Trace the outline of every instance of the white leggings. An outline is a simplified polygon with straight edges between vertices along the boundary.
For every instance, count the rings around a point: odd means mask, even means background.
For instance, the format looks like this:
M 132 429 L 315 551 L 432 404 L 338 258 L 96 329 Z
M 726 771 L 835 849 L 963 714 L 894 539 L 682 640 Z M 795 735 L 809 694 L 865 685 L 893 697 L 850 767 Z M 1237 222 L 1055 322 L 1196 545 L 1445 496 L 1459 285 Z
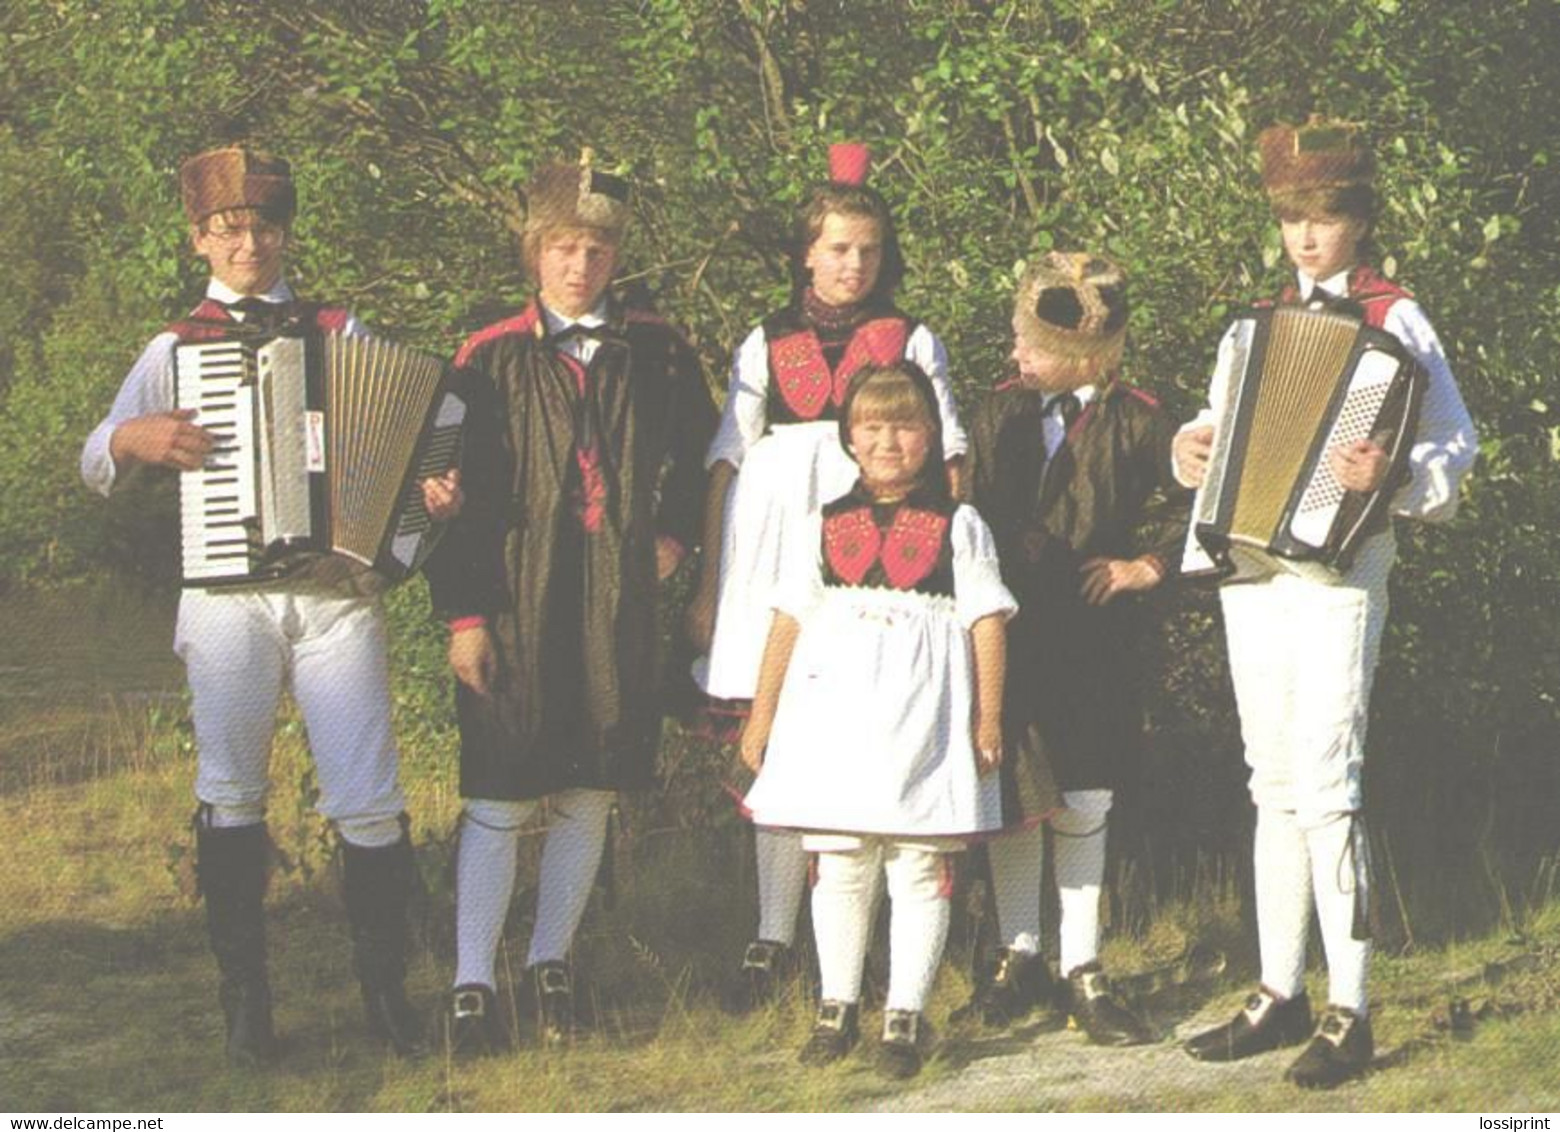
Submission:
M 1114 801 L 1111 790 L 1065 791 L 1066 808 L 1051 820 L 1054 838 L 1055 870 L 1060 909 L 1060 970 L 1064 975 L 1098 958 L 1100 939 L 1100 899 L 1105 869 L 1108 815 Z M 1004 946 L 1030 955 L 1039 952 L 1041 908 L 1040 886 L 1043 873 L 1045 830 L 1039 823 L 1032 828 L 1006 833 L 988 844 L 1000 935 Z
M 509 801 L 469 799 L 465 802 L 457 858 L 457 967 L 454 985 L 478 984 L 496 988 L 496 955 L 516 880 L 519 830 L 538 810 L 539 800 Z M 540 869 L 537 915 L 526 966 L 565 959 L 588 901 L 602 856 L 607 820 L 614 797 L 613 792 L 573 788 L 548 796 L 549 821 Z
M 892 913 L 890 931 L 890 978 L 886 1009 L 923 1011 L 934 981 L 948 932 L 951 871 L 947 855 L 920 843 L 865 837 L 857 849 L 820 852 L 817 857 L 817 880 L 812 893 L 812 910 L 824 1000 L 859 1003 L 865 958 L 881 880 L 886 873 Z

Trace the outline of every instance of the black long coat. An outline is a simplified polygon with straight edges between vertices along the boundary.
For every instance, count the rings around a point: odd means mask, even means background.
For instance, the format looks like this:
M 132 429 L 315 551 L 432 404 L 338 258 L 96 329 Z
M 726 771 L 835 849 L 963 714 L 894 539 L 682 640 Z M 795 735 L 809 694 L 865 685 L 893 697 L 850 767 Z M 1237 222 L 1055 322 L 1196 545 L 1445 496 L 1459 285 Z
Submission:
M 1081 564 L 1092 557 L 1130 558 L 1153 552 L 1171 575 L 1179 565 L 1192 497 L 1172 479 L 1170 445 L 1176 428 L 1150 395 L 1115 381 L 1085 406 L 1048 464 L 1044 453 L 1042 394 L 1012 383 L 991 393 L 974 414 L 969 431 L 973 502 L 992 529 L 999 551 L 1004 581 L 1019 602 L 1020 612 L 1009 624 L 1004 732 L 1018 747 L 1019 758 L 1047 761 L 1061 790 L 1121 787 L 1141 743 L 1142 715 L 1135 646 L 1144 620 L 1139 596 L 1123 594 L 1104 606 L 1089 606 L 1080 595 Z M 1025 797 L 1021 784 L 1009 785 L 1020 766 L 1005 768 L 1005 796 Z
M 717 418 L 695 353 L 671 326 L 648 312 L 614 310 L 584 377 L 547 341 L 535 302 L 519 315 L 474 334 L 456 357 L 471 405 L 463 476 L 466 504 L 427 567 L 435 613 L 445 619 L 486 616 L 498 652 L 498 674 L 489 698 L 456 688 L 461 740 L 461 793 L 468 798 L 527 799 L 574 787 L 633 790 L 651 784 L 661 727 L 658 663 L 656 537 L 669 536 L 691 550 L 700 538 L 706 480 L 702 462 Z M 592 449 L 600 478 L 581 472 L 579 448 Z M 587 530 L 586 509 L 596 512 Z

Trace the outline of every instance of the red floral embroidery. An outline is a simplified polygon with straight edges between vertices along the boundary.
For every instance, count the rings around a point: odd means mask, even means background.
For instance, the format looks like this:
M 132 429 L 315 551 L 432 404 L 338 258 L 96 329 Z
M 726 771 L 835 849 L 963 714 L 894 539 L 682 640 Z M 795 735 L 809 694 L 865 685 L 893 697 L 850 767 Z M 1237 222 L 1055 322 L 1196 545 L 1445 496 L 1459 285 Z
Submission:
M 910 589 L 929 575 L 935 567 L 949 522 L 947 517 L 936 513 L 903 507 L 897 514 L 883 543 L 882 558 L 885 573 L 890 583 L 897 589 Z
M 903 357 L 909 331 L 908 323 L 899 317 L 868 320 L 857 328 L 850 339 L 837 371 L 831 373 L 816 333 L 806 330 L 771 340 L 769 350 L 772 377 L 786 405 L 802 420 L 816 420 L 830 401 L 837 407 L 843 399 L 850 377 L 867 364 L 886 366 Z
M 859 584 L 876 561 L 882 541 L 882 535 L 873 519 L 869 508 L 864 507 L 831 516 L 824 523 L 824 545 L 829 564 L 835 574 L 850 584 Z
M 772 341 L 769 350 L 773 378 L 786 405 L 802 420 L 814 420 L 820 415 L 830 395 L 831 377 L 816 336 L 809 331 Z

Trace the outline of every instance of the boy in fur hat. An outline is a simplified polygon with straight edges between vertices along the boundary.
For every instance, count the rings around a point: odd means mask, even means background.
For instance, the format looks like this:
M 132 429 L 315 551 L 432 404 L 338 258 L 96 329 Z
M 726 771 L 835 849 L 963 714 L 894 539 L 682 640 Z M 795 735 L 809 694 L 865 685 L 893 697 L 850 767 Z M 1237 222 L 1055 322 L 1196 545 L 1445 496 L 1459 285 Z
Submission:
M 956 1013 L 998 1027 L 1057 1004 L 1067 1006 L 1078 1026 L 1098 1045 L 1132 1045 L 1153 1040 L 1153 1033 L 1113 994 L 1099 961 L 1101 889 L 1105 870 L 1107 826 L 1115 790 L 1129 781 L 1142 724 L 1137 685 L 1131 670 L 1143 614 L 1136 594 L 1155 588 L 1175 566 L 1186 527 L 1186 495 L 1169 476 L 1172 428 L 1154 397 L 1118 379 L 1128 313 L 1124 276 L 1113 263 L 1090 254 L 1050 252 L 1029 267 L 1018 289 L 1013 320 L 1015 377 L 987 397 L 970 429 L 973 501 L 996 536 L 1005 580 L 1021 606 L 1008 628 L 1009 670 L 1004 732 L 1013 747 L 1003 765 L 1006 832 L 987 843 L 1002 944 L 972 1003 Z M 1060 904 L 1060 968 L 1066 983 L 1054 989 L 1039 948 L 1044 822 L 1050 823 Z
M 1221 587 L 1230 661 L 1257 816 L 1254 851 L 1262 982 L 1232 1021 L 1191 1038 L 1186 1049 L 1200 1060 L 1225 1061 L 1304 1041 L 1314 1031 L 1304 979 L 1306 941 L 1313 904 L 1320 922 L 1328 969 L 1328 1005 L 1308 1045 L 1286 1075 L 1302 1087 L 1331 1087 L 1365 1072 L 1374 1053 L 1365 984 L 1369 953 L 1365 908 L 1369 848 L 1361 821 L 1361 776 L 1369 695 L 1387 608 L 1387 581 L 1396 551 L 1392 530 L 1385 523 L 1357 552 L 1352 565 L 1332 586 L 1289 571 Z M 1477 455 L 1475 432 L 1432 326 L 1410 294 L 1379 276 L 1364 260 L 1376 211 L 1373 155 L 1356 126 L 1313 119 L 1304 126 L 1277 125 L 1259 135 L 1263 180 L 1297 278 L 1278 301 L 1337 306 L 1396 336 L 1428 374 L 1429 382 L 1409 460 L 1410 477 L 1392 498 L 1392 514 L 1434 521 L 1449 519 L 1457 507 L 1459 483 Z M 1389 469 L 1385 450 L 1369 439 L 1330 452 L 1330 467 L 1343 489 L 1362 492 L 1377 489 Z M 1217 404 L 1181 430 L 1174 445 L 1175 468 L 1181 482 L 1194 487 L 1203 481 L 1214 438 Z M 1227 335 L 1220 348 L 1214 390 L 1232 362 L 1233 338 Z
M 418 1053 L 424 1045 L 420 1021 L 404 997 L 406 913 L 415 873 L 391 723 L 386 634 L 380 603 L 349 588 L 280 584 L 261 589 L 183 590 L 174 645 L 186 664 L 197 744 L 197 872 L 205 900 L 210 941 L 219 965 L 228 1057 L 239 1065 L 269 1062 L 277 1053 L 266 964 L 263 903 L 269 848 L 264 817 L 275 712 L 288 682 L 305 722 L 320 784 L 319 810 L 333 822 L 342 845 L 346 901 L 358 974 L 371 1028 L 403 1056 Z M 125 379 L 108 415 L 87 440 L 80 463 L 87 486 L 107 495 L 142 467 L 193 470 L 202 466 L 214 443 L 193 409 L 175 409 L 175 348 L 182 342 L 228 338 L 247 326 L 271 330 L 297 325 L 356 336 L 366 331 L 346 308 L 298 300 L 283 271 L 297 199 L 287 161 L 257 150 L 235 145 L 198 154 L 180 166 L 180 187 L 194 251 L 211 267 L 205 298 L 192 313 L 154 337 Z M 423 487 L 431 509 L 445 517 L 459 506 L 459 484 L 453 475 Z
M 516 878 L 518 832 L 546 801 L 548 829 L 525 979 L 545 1042 L 565 1040 L 574 1020 L 569 950 L 600 864 L 614 792 L 651 786 L 662 725 L 657 679 L 657 589 L 699 539 L 705 478 L 701 462 L 717 419 L 701 367 L 684 338 L 656 314 L 620 304 L 608 291 L 630 215 L 627 182 L 592 169 L 585 163 L 543 165 L 529 184 L 521 255 L 539 293 L 520 313 L 471 335 L 456 356 L 472 380 L 466 484 L 470 501 L 427 567 L 435 610 L 451 627 L 449 658 L 456 677 L 464 805 L 457 861 L 457 963 L 449 1022 L 452 1051 L 461 1057 L 491 1052 L 509 1044 L 496 998 L 498 949 Z

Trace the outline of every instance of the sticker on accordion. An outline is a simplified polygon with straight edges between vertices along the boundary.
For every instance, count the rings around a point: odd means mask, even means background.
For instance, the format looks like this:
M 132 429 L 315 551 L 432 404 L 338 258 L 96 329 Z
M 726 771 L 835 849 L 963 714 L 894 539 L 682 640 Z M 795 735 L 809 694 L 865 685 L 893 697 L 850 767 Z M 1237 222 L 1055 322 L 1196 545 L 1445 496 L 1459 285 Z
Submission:
M 311 472 L 324 472 L 326 468 L 325 447 L 325 423 L 323 411 L 315 410 L 305 411 L 306 453 L 306 471 Z

